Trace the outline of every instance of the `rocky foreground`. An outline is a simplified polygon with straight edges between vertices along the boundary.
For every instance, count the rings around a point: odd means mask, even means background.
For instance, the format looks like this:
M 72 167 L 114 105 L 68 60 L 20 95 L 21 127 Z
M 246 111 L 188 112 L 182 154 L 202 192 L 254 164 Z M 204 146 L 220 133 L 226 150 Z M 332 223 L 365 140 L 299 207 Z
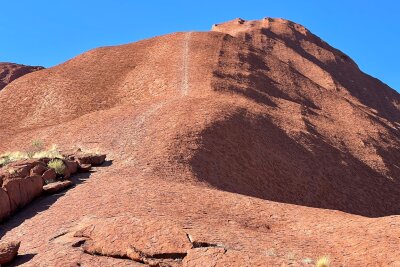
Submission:
M 0 234 L 4 243 L 18 239 L 21 243 L 15 264 L 30 266 L 314 266 L 319 256 L 328 255 L 332 266 L 400 266 L 400 220 L 400 95 L 382 82 L 362 72 L 350 57 L 326 43 L 301 25 L 286 20 L 266 18 L 258 21 L 235 20 L 213 26 L 213 31 L 176 33 L 121 46 L 94 49 L 55 67 L 32 73 L 10 83 L 0 93 L 0 151 L 21 150 L 36 138 L 65 148 L 78 147 L 105 152 L 110 160 L 107 168 L 99 167 L 90 176 L 63 194 L 37 199 L 2 224 Z
M 101 155 L 87 154 L 80 152 L 62 156 L 62 159 L 45 157 L 45 158 L 19 160 L 6 164 L 0 168 L 0 222 L 7 218 L 19 209 L 24 207 L 34 199 L 42 194 L 55 193 L 72 185 L 72 182 L 68 179 L 74 174 L 78 172 L 89 172 L 92 166 L 98 166 L 104 163 L 106 155 Z M 59 163 L 60 166 L 52 167 L 52 163 Z

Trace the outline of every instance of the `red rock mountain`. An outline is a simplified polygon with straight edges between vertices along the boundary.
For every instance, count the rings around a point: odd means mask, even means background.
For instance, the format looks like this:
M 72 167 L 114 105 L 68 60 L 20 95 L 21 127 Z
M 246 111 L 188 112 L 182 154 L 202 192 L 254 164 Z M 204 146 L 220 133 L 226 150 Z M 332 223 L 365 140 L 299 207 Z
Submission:
M 30 74 L 15 81 L 0 93 L 0 151 L 23 149 L 36 139 L 65 148 L 75 146 L 107 153 L 112 160 L 108 167 L 101 167 L 85 181 L 58 198 L 38 200 L 4 224 L 3 239 L 21 238 L 21 252 L 34 256 L 25 265 L 79 266 L 138 266 L 142 263 L 178 266 L 271 266 L 279 265 L 311 266 L 318 256 L 329 255 L 334 266 L 398 266 L 400 255 L 400 164 L 400 95 L 382 82 L 362 72 L 348 56 L 329 45 L 300 25 L 286 20 L 266 18 L 258 21 L 235 20 L 213 26 L 212 31 L 176 33 L 121 46 L 94 49 L 55 67 Z M 86 242 L 86 253 L 78 245 Z
M 37 66 L 28 66 L 12 63 L 10 63 L 0 62 L 0 90 L 2 89 L 8 84 L 14 80 L 18 78 L 31 72 L 32 72 L 43 69 L 43 67 Z

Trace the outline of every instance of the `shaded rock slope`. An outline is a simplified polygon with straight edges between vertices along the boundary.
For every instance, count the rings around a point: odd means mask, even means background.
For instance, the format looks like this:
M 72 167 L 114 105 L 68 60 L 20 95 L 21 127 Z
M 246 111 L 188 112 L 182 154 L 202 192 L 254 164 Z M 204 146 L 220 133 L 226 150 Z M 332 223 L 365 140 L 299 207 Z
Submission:
M 266 18 L 258 21 L 235 20 L 213 26 L 212 31 L 175 33 L 120 46 L 97 48 L 59 65 L 18 79 L 0 93 L 0 151 L 23 149 L 32 140 L 40 139 L 64 147 L 74 146 L 106 152 L 113 161 L 109 168 L 98 168 L 86 182 L 75 187 L 53 202 L 49 208 L 40 201 L 16 215 L 2 226 L 3 240 L 21 236 L 20 252 L 35 256 L 24 263 L 28 266 L 46 265 L 97 266 L 102 265 L 139 266 L 145 264 L 152 266 L 247 266 L 283 265 L 308 266 L 319 256 L 328 254 L 335 266 L 395 266 L 399 264 L 400 206 L 400 95 L 382 82 L 362 72 L 348 56 L 329 45 L 300 25 L 286 20 Z
M 45 68 L 38 66 L 29 66 L 18 64 L 12 63 L 0 62 L 0 90 L 2 90 L 6 85 L 10 83 L 14 80 L 22 76 L 32 72 L 40 70 Z

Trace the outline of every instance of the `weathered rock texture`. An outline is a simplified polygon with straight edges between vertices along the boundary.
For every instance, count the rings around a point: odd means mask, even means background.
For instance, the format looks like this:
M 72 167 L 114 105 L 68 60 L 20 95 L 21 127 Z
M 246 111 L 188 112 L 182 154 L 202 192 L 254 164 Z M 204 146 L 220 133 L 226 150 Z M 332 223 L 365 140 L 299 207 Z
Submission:
M 45 68 L 38 66 L 29 66 L 12 63 L 0 62 L 0 90 L 2 90 L 6 85 L 10 83 L 14 80 L 22 76 L 32 72 L 40 70 Z
M 0 150 L 18 149 L 36 138 L 65 147 L 73 145 L 91 150 L 107 151 L 113 163 L 107 168 L 98 168 L 87 181 L 70 190 L 47 209 L 28 219 L 22 220 L 16 217 L 7 224 L 3 239 L 21 236 L 23 253 L 37 253 L 27 266 L 69 264 L 88 266 L 140 266 L 140 261 L 156 260 L 169 265 L 202 266 L 230 266 L 307 265 L 321 255 L 329 255 L 334 266 L 395 266 L 399 263 L 400 221 L 400 95 L 382 82 L 363 73 L 348 56 L 324 42 L 300 25 L 285 20 L 268 18 L 258 21 L 236 20 L 214 26 L 213 31 L 177 33 L 149 39 L 127 45 L 94 49 L 60 65 L 25 76 L 12 83 L 0 93 Z M 104 230 L 84 231 L 85 227 L 96 226 Z M 176 252 L 180 257 L 154 257 Z M 123 237 L 128 237 L 114 246 L 108 243 Z M 117 223 L 122 216 L 125 224 Z M 189 241 L 183 241 L 186 233 Z
M 0 265 L 11 263 L 16 256 L 17 256 L 20 245 L 20 242 L 4 242 L 0 243 Z

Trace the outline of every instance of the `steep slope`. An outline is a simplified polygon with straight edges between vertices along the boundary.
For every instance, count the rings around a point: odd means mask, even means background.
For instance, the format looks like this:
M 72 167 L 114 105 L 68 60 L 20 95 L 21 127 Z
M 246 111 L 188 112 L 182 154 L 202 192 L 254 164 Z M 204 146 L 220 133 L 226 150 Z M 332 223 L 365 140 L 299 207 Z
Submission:
M 43 67 L 37 66 L 28 66 L 12 63 L 0 62 L 0 90 L 4 88 L 7 84 L 11 83 L 14 80 L 18 78 L 31 72 L 43 69 Z
M 259 21 L 238 20 L 214 26 L 211 32 L 176 33 L 121 46 L 94 49 L 60 65 L 16 80 L 0 93 L 0 151 L 22 149 L 37 138 L 48 144 L 55 143 L 64 148 L 75 146 L 107 153 L 113 160 L 111 166 L 99 169 L 84 183 L 70 190 L 46 210 L 49 200 L 42 199 L 4 225 L 4 239 L 22 236 L 21 250 L 26 253 L 38 253 L 26 264 L 117 264 L 136 265 L 131 261 L 89 255 L 76 247 L 82 237 L 89 239 L 89 249 L 92 253 L 124 258 L 152 257 L 187 266 L 222 265 L 251 265 L 301 263 L 306 259 L 329 254 L 335 263 L 359 265 L 373 264 L 384 265 L 395 264 L 398 258 L 400 199 L 400 95 L 381 82 L 361 72 L 353 61 L 341 52 L 331 47 L 300 25 L 282 19 L 266 19 Z M 194 247 L 185 254 L 181 251 L 188 246 Z M 166 243 L 151 243 L 156 237 Z M 117 241 L 122 236 L 128 236 L 129 240 Z M 43 211 L 34 217 L 34 211 Z M 166 228 L 160 233 L 160 224 Z

